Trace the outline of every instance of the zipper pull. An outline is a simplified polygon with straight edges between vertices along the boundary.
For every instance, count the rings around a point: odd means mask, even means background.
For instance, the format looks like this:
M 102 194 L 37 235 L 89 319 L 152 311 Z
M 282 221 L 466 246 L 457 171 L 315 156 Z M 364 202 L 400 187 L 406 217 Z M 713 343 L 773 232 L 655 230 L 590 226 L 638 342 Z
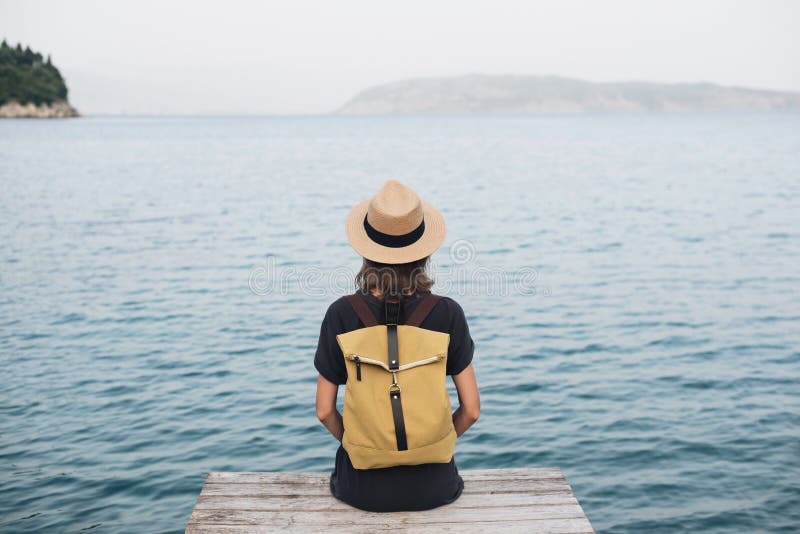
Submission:
M 362 380 L 361 375 L 361 364 L 360 357 L 355 355 L 354 360 L 356 364 L 356 375 L 357 381 L 361 381 Z

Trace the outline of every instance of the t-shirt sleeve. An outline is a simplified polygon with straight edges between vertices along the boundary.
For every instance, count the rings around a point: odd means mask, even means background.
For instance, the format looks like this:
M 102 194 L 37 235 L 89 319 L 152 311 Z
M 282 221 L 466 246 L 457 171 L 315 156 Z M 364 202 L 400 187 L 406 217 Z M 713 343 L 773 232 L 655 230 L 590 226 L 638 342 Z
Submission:
M 333 303 L 328 309 L 326 313 L 321 326 L 317 350 L 315 355 L 314 364 L 319 374 L 334 384 L 345 384 L 347 380 L 347 373 L 342 352 L 337 340 L 335 336 L 342 332 L 342 325 Z
M 472 362 L 474 350 L 474 343 L 471 337 L 465 315 L 460 305 L 451 299 L 448 299 L 448 304 L 452 307 L 451 316 L 451 324 L 449 330 L 450 338 L 447 363 L 447 375 L 456 375 L 460 373 Z

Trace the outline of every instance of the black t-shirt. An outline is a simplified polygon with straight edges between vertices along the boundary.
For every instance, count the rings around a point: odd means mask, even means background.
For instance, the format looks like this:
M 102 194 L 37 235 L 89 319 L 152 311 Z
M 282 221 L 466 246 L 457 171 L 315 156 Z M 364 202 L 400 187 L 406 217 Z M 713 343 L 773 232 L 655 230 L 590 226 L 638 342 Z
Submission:
M 340 446 L 336 456 L 335 466 L 329 483 L 334 496 L 356 507 L 372 511 L 420 510 L 431 508 L 454 501 L 464 488 L 453 458 L 448 464 L 427 464 L 412 466 L 400 466 L 380 469 L 358 470 L 353 467 L 345 450 Z M 343 355 L 336 339 L 336 335 L 365 327 L 349 303 L 344 296 L 330 305 L 321 326 L 319 341 L 314 363 L 318 372 L 331 383 L 346 384 L 347 373 Z M 422 328 L 450 334 L 446 373 L 450 375 L 460 374 L 472 361 L 474 346 L 463 310 L 457 302 L 447 297 L 442 297 L 421 324 Z M 387 303 L 369 293 L 361 295 L 380 324 L 386 323 Z M 418 292 L 404 299 L 402 317 L 409 317 L 427 292 Z M 388 312 L 393 318 L 397 312 L 397 303 L 388 303 Z

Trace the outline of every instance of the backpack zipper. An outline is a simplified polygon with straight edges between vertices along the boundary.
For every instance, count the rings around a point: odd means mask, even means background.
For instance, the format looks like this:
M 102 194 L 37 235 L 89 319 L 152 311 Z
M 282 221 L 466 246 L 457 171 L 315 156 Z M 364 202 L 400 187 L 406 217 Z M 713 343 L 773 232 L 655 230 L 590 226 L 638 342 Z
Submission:
M 348 358 L 356 363 L 357 376 L 357 380 L 361 380 L 360 376 L 360 367 L 361 363 L 380 366 L 386 371 L 391 372 L 389 366 L 384 362 L 377 360 L 357 355 L 349 355 Z M 402 365 L 399 366 L 398 371 L 408 370 L 412 368 L 437 362 L 443 360 L 443 355 L 438 355 Z
M 437 362 L 443 359 L 442 355 L 435 356 L 401 365 L 399 368 L 400 371 L 409 369 L 428 364 Z

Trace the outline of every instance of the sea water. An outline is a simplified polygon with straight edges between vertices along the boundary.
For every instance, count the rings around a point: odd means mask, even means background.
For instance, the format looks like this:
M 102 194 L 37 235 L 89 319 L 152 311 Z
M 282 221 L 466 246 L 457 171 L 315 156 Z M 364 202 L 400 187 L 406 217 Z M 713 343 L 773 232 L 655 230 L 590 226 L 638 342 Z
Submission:
M 454 297 L 465 309 L 476 345 L 474 363 L 482 395 L 482 419 L 458 441 L 456 457 L 460 469 L 553 466 L 562 468 L 596 530 L 606 532 L 765 532 L 797 529 L 800 518 L 800 114 L 653 114 L 584 116 L 407 118 L 166 118 L 104 117 L 57 121 L 0 121 L 0 362 L 0 531 L 182 532 L 208 471 L 329 471 L 337 443 L 316 420 L 314 353 L 321 320 L 329 303 L 351 289 L 359 260 L 344 238 L 344 219 L 350 207 L 373 193 L 388 178 L 403 180 L 444 213 L 448 224 L 448 241 L 432 259 L 437 291 Z

